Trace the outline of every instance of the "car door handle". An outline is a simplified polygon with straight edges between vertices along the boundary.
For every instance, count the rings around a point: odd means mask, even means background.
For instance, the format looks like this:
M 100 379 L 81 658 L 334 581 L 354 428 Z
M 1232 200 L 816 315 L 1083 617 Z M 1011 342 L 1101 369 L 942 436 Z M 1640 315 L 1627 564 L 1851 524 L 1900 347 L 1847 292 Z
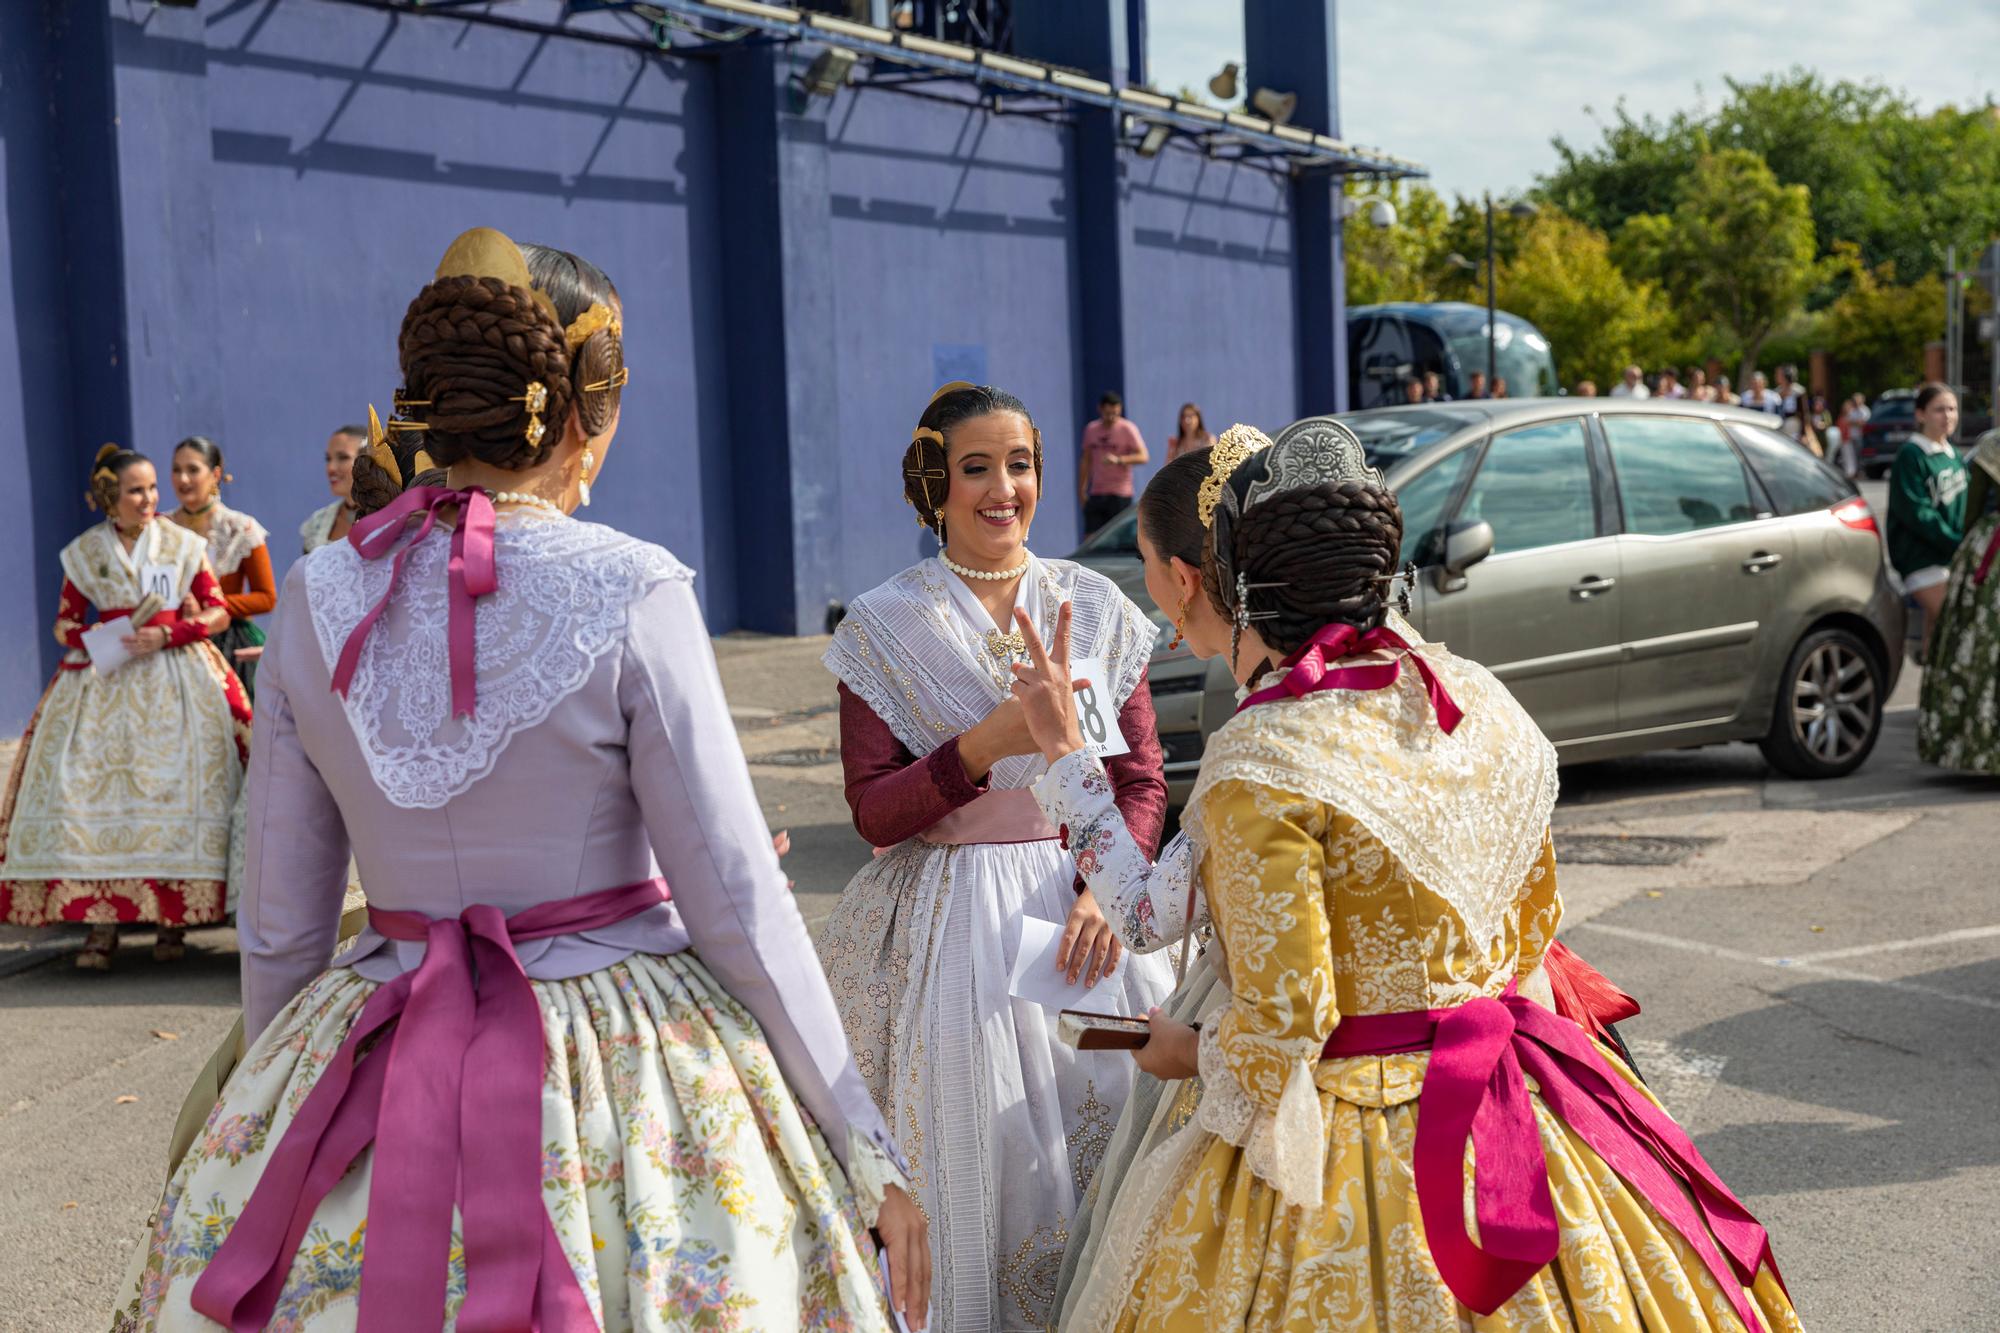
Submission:
M 1611 591 L 1616 585 L 1617 579 L 1591 575 L 1586 577 L 1572 586 L 1570 590 L 1575 600 L 1588 600 L 1595 596 Z
M 1742 562 L 1742 568 L 1745 572 L 1755 575 L 1776 567 L 1782 563 L 1783 556 L 1778 553 L 1759 552 Z

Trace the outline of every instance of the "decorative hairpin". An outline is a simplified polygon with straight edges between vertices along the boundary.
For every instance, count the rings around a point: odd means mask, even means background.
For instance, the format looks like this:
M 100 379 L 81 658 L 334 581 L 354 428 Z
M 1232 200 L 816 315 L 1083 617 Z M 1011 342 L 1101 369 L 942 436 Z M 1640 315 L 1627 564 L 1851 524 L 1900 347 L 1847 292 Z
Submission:
M 531 448 L 538 448 L 545 434 L 545 427 L 540 415 L 548 403 L 548 390 L 544 383 L 538 380 L 527 383 L 524 394 L 507 400 L 526 404 L 529 420 L 524 432 L 524 437 Z
M 418 400 L 405 397 L 403 389 L 399 388 L 393 392 L 392 399 L 393 410 L 399 414 L 412 407 L 432 406 L 432 400 Z
M 564 341 L 572 353 L 599 330 L 608 330 L 615 336 L 622 335 L 622 324 L 610 308 L 601 303 L 593 303 L 564 330 Z
M 931 523 L 936 523 L 939 517 L 936 504 L 931 497 L 931 480 L 948 481 L 949 473 L 942 467 L 922 467 L 920 457 L 918 466 L 906 467 L 904 471 L 906 478 L 919 480 L 923 483 L 924 507 L 930 511 Z M 912 431 L 912 445 L 927 440 L 936 444 L 941 452 L 946 447 L 943 435 L 936 429 L 920 425 Z M 925 520 L 920 512 L 918 521 L 921 525 Z
M 591 393 L 602 392 L 625 386 L 629 382 L 630 376 L 629 367 L 623 365 L 607 379 L 582 385 L 582 392 Z
M 1237 424 L 1224 433 L 1210 449 L 1209 456 L 1210 471 L 1199 488 L 1197 499 L 1197 514 L 1204 528 L 1211 526 L 1215 509 L 1224 488 L 1236 468 L 1257 452 L 1269 446 L 1270 440 L 1254 427 Z

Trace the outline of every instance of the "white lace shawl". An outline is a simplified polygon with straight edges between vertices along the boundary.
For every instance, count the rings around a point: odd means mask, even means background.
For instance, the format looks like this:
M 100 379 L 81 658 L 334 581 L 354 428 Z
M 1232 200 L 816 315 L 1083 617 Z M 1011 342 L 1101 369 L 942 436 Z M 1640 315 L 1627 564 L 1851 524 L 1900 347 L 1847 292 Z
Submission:
M 919 758 L 981 720 L 1008 695 L 1010 679 L 1006 660 L 995 656 L 985 641 L 991 627 L 959 578 L 933 557 L 908 568 L 854 601 L 822 660 Z M 1103 656 L 1112 686 L 1112 711 L 1123 707 L 1149 662 L 1156 631 L 1141 611 L 1106 577 L 1070 561 L 1032 558 L 1018 597 L 1046 643 L 1052 637 L 1061 604 L 1072 603 L 1072 659 Z M 1006 758 L 993 767 L 993 787 L 1022 787 L 1045 767 L 1040 755 Z
M 268 541 L 268 532 L 253 516 L 225 507 L 218 499 L 213 506 L 207 538 L 207 554 L 213 572 L 219 578 L 237 571 L 246 557 Z
M 451 717 L 447 637 L 447 568 L 451 533 L 439 527 L 407 556 L 390 614 L 375 626 L 361 654 L 345 706 L 347 718 L 379 790 L 398 808 L 438 809 L 489 773 L 512 736 L 539 723 L 587 681 L 601 656 L 624 641 L 630 606 L 661 580 L 693 578 L 693 573 L 663 549 L 598 524 L 506 512 L 497 519 L 494 545 L 499 587 L 476 603 L 477 711 L 473 717 Z M 353 629 L 382 596 L 391 576 L 392 559 L 363 560 L 348 542 L 324 546 L 305 559 L 304 577 L 313 624 L 330 672 Z

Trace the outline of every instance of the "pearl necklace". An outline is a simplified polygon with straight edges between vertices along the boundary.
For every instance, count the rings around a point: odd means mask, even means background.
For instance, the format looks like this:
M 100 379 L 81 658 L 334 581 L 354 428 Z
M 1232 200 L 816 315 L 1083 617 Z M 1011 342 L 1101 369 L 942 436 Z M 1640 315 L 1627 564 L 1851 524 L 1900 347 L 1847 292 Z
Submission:
M 1011 570 L 999 571 L 985 571 L 969 568 L 953 560 L 941 549 L 938 554 L 939 560 L 947 569 L 965 579 L 996 582 L 1014 579 L 1025 573 L 1029 566 L 1027 554 L 1024 550 L 1022 562 Z
M 509 503 L 531 506 L 545 510 L 559 517 L 569 517 L 558 505 L 543 497 L 531 494 L 511 491 L 489 492 L 489 498 L 494 504 Z

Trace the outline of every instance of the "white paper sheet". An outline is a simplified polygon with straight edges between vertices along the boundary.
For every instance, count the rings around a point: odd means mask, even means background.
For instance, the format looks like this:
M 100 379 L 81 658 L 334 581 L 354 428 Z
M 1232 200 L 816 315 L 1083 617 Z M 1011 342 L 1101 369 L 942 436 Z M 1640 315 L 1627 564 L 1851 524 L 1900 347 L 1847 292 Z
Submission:
M 1093 987 L 1086 986 L 1081 975 L 1075 984 L 1068 983 L 1066 972 L 1057 970 L 1056 962 L 1064 927 L 1025 914 L 1018 919 L 1018 944 L 1010 981 L 1010 995 L 1054 1011 L 1075 1008 L 1121 1016 L 1131 1016 L 1125 1010 L 1121 983 L 1129 952 L 1121 950 L 1116 966 Z
M 132 620 L 126 616 L 120 616 L 110 621 L 100 622 L 84 630 L 81 636 L 84 648 L 89 655 L 93 666 L 100 675 L 108 675 L 131 660 L 131 656 L 123 646 L 122 639 L 133 633 Z
M 1074 661 L 1071 668 L 1071 679 L 1091 682 L 1088 687 L 1077 692 L 1076 699 L 1078 718 L 1086 749 L 1095 757 L 1101 759 L 1128 753 L 1130 747 L 1118 725 L 1117 709 L 1111 698 L 1105 660 L 1101 656 Z

